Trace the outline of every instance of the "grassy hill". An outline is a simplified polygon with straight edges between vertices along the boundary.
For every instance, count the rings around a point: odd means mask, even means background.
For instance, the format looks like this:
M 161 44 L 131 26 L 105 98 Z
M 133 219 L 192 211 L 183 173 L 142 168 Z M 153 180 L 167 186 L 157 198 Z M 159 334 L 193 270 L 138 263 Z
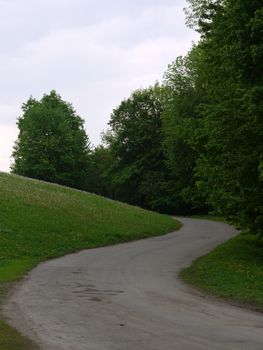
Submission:
M 178 229 L 181 225 L 172 218 L 125 204 L 107 199 L 96 195 L 52 184 L 0 172 L 0 283 L 0 291 L 6 288 L 4 282 L 13 281 L 22 276 L 33 267 L 42 261 L 86 248 L 91 248 L 139 239 L 162 234 Z M 28 341 L 0 320 L 0 350 L 11 349 L 36 349 Z
M 90 248 L 138 239 L 166 233 L 177 229 L 180 225 L 172 218 L 108 199 L 92 194 L 52 184 L 8 174 L 0 173 L 0 281 L 11 281 L 21 276 L 39 262 L 48 259 L 85 248 Z

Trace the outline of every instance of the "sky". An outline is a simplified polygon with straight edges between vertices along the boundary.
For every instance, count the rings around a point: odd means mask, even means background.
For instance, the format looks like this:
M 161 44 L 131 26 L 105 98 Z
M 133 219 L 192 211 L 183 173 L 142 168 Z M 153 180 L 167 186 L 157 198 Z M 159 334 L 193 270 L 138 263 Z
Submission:
M 21 114 L 21 106 L 31 95 L 37 99 L 54 89 L 67 101 L 72 103 L 77 112 L 85 121 L 85 127 L 92 145 L 99 145 L 101 132 L 106 130 L 112 110 L 118 106 L 124 98 L 128 98 L 134 90 L 152 85 L 157 81 L 161 81 L 166 68 L 177 56 L 186 54 L 194 42 L 198 42 L 198 34 L 186 27 L 183 9 L 187 5 L 185 0 L 0 0 L 0 161 L 0 171 L 9 171 L 12 149 L 18 134 L 16 120 Z

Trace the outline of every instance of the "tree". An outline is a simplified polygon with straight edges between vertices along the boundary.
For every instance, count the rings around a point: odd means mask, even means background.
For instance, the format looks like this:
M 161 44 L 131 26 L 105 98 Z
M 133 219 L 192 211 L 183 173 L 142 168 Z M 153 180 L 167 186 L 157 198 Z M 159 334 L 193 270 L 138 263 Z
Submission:
M 167 157 L 167 163 L 172 175 L 173 181 L 173 189 L 177 199 L 178 205 L 177 211 L 182 211 L 185 213 L 190 213 L 194 211 L 202 212 L 207 210 L 204 198 L 196 186 L 195 166 L 199 155 L 192 143 L 193 134 L 195 133 L 198 117 L 197 108 L 203 100 L 203 89 L 198 86 L 197 68 L 200 58 L 200 53 L 198 47 L 193 47 L 186 57 L 178 57 L 173 63 L 169 65 L 164 77 L 164 92 L 163 130 L 163 142 Z
M 88 175 L 89 165 L 89 141 L 84 128 L 84 121 L 78 116 L 70 103 L 64 101 L 54 90 L 50 94 L 46 95 L 39 101 L 31 97 L 22 107 L 23 114 L 18 119 L 19 134 L 12 154 L 14 161 L 12 165 L 12 172 L 17 174 L 81 189 L 85 189 Z
M 243 225 L 256 231 L 263 231 L 263 194 L 262 171 L 263 139 L 263 105 L 262 101 L 263 87 L 263 6 L 261 0 L 243 0 L 207 1 L 190 0 L 194 10 L 193 17 L 197 16 L 198 22 L 198 29 L 202 35 L 202 39 L 199 45 L 202 55 L 202 61 L 199 67 L 198 74 L 205 88 L 206 100 L 199 107 L 199 114 L 200 118 L 199 133 L 196 144 L 200 152 L 196 167 L 199 188 L 203 191 L 209 203 L 216 209 L 219 214 L 232 218 Z M 213 11 L 208 15 L 213 6 Z
M 95 149 L 91 150 L 90 157 L 89 183 L 88 190 L 93 193 L 107 197 L 113 197 L 112 181 L 111 180 L 110 169 L 114 161 L 110 148 L 103 145 L 98 145 Z
M 186 20 L 187 23 L 190 28 L 193 28 L 202 35 L 205 33 L 207 34 L 211 29 L 213 25 L 214 19 L 215 17 L 223 7 L 226 0 L 187 0 L 189 7 L 185 8 Z
M 106 138 L 114 159 L 110 170 L 114 192 L 114 198 L 127 202 L 148 208 L 161 211 L 172 211 L 174 207 L 173 196 L 172 191 L 169 186 L 169 172 L 166 165 L 162 144 L 162 114 L 163 108 L 160 97 L 160 87 L 156 86 L 147 89 L 135 91 L 128 99 L 121 102 L 120 106 L 113 111 L 109 124 L 110 128 L 110 133 Z

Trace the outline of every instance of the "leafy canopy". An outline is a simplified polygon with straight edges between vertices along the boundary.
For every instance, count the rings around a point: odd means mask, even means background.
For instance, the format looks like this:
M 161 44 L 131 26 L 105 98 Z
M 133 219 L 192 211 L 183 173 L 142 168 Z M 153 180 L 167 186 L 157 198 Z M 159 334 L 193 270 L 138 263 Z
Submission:
M 86 184 L 86 179 L 89 166 L 88 153 L 89 155 L 89 141 L 84 128 L 84 121 L 78 116 L 70 103 L 64 101 L 55 91 L 51 91 L 50 94 L 46 95 L 39 101 L 31 97 L 22 107 L 23 114 L 18 119 L 19 134 L 13 150 L 13 159 L 12 172 L 21 175 L 78 188 L 85 188 Z

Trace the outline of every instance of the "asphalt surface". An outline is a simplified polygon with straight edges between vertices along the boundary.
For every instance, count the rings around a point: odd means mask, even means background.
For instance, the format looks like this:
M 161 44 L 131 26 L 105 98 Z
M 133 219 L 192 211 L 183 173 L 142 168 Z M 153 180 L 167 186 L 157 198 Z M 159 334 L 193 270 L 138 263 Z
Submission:
M 84 251 L 40 264 L 16 289 L 5 307 L 5 312 L 14 326 L 37 341 L 41 348 L 47 350 L 202 350 L 263 350 L 263 314 L 242 309 L 204 295 L 184 285 L 177 277 L 179 270 L 189 265 L 193 259 L 208 252 L 217 245 L 236 234 L 235 230 L 229 226 L 221 223 L 192 219 L 179 219 L 184 225 L 180 231 L 160 237 L 108 247 Z

